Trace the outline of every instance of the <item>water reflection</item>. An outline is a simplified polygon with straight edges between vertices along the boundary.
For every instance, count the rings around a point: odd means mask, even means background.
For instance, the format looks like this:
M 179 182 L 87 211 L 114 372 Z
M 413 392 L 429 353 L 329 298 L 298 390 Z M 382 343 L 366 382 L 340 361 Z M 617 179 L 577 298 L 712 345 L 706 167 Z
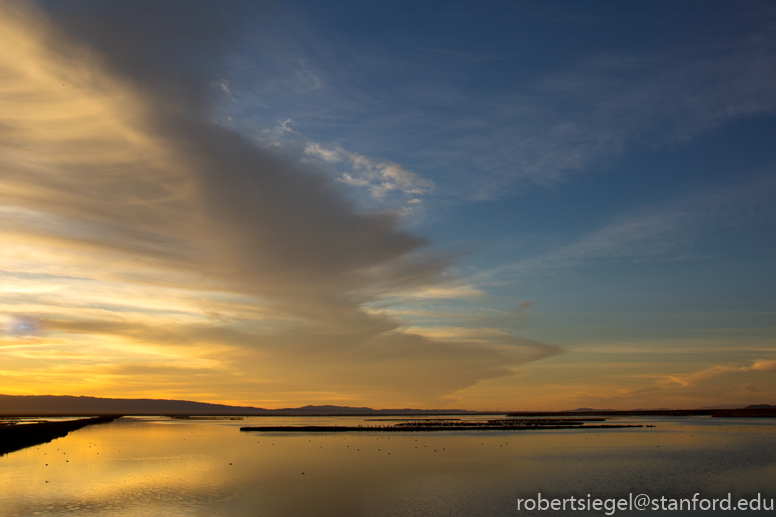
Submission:
M 4 515 L 187 516 L 192 515 L 332 516 L 369 515 L 478 516 L 517 515 L 515 499 L 542 493 L 545 497 L 618 496 L 629 492 L 689 498 L 695 491 L 707 496 L 762 494 L 776 498 L 776 422 L 765 420 L 712 419 L 708 417 L 620 419 L 616 422 L 657 424 L 655 429 L 615 429 L 458 433 L 349 433 L 314 435 L 239 432 L 241 426 L 288 425 L 375 425 L 358 417 L 258 417 L 237 421 L 205 421 L 158 418 L 124 418 L 108 424 L 85 428 L 50 443 L 12 453 L 0 459 L 0 512 Z

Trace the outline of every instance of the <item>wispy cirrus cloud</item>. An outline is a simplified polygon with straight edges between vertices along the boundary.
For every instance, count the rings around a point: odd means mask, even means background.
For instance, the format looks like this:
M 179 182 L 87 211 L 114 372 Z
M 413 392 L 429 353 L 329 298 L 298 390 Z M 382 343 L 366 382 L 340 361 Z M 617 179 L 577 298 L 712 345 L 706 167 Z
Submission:
M 534 258 L 527 259 L 478 275 L 478 279 L 484 280 L 513 272 L 528 273 L 552 269 L 577 267 L 605 262 L 659 260 L 676 260 L 701 257 L 704 252 L 696 252 L 697 245 L 713 234 L 760 225 L 772 221 L 776 215 L 776 204 L 773 200 L 776 192 L 776 182 L 770 174 L 757 180 L 733 187 L 706 191 L 641 207 L 616 219 L 603 227 L 585 234 L 575 241 L 556 250 Z
M 670 375 L 666 378 L 658 381 L 658 384 L 663 387 L 679 387 L 684 388 L 691 387 L 715 377 L 722 375 L 733 373 L 766 372 L 776 372 L 776 360 L 757 360 L 749 366 L 743 366 L 737 367 L 733 366 L 719 365 L 714 366 L 698 371 L 686 374 L 678 374 Z
M 286 94 L 277 98 L 289 115 L 299 120 L 304 132 L 326 126 L 347 149 L 370 156 L 364 141 L 384 141 L 410 159 L 409 169 L 435 182 L 438 194 L 470 200 L 500 198 L 534 185 L 551 188 L 610 165 L 629 152 L 683 145 L 727 124 L 753 117 L 772 115 L 776 110 L 776 37 L 773 10 L 760 6 L 741 7 L 727 32 L 714 39 L 668 37 L 648 48 L 608 50 L 584 48 L 584 33 L 581 50 L 571 52 L 561 66 L 537 67 L 504 44 L 497 54 L 503 59 L 486 68 L 481 61 L 447 60 L 447 54 L 467 54 L 468 50 L 438 45 L 432 53 L 424 43 L 390 55 L 361 41 L 320 42 L 312 36 L 308 47 L 297 48 L 295 52 L 317 63 L 326 78 L 324 87 L 313 95 L 293 97 L 305 107 L 298 109 Z M 463 80 L 467 77 L 489 77 L 488 82 Z M 361 133 L 375 137 L 361 138 Z
M 462 121 L 459 126 L 478 130 L 478 138 L 450 135 L 455 160 L 477 160 L 469 165 L 485 173 L 483 185 L 476 194 L 479 199 L 498 197 L 528 182 L 548 186 L 564 182 L 569 178 L 612 163 L 627 151 L 684 144 L 705 133 L 740 119 L 776 113 L 776 37 L 768 27 L 759 33 L 725 48 L 670 48 L 652 55 L 620 54 L 595 56 L 564 71 L 557 71 L 523 85 L 514 92 L 489 99 L 489 105 L 480 106 L 476 111 L 478 117 Z

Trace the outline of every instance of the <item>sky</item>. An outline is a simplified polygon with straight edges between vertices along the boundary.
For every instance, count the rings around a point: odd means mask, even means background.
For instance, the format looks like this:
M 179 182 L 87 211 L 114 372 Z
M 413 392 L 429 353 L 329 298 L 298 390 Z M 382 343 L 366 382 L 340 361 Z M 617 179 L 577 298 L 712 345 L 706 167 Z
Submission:
M 0 0 L 0 392 L 12 395 L 52 394 L 128 398 L 170 398 L 274 408 L 319 404 L 482 410 L 693 407 L 776 402 L 776 7 L 765 1 L 476 1 L 380 2 L 289 0 L 281 2 L 197 1 Z

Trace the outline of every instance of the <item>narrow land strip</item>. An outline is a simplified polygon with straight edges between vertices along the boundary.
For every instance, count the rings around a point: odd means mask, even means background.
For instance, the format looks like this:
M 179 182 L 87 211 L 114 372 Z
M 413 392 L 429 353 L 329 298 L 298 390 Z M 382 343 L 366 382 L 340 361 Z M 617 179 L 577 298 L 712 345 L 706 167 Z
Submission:
M 84 418 L 76 420 L 32 423 L 25 424 L 5 425 L 0 426 L 0 456 L 28 447 L 49 442 L 57 438 L 64 437 L 70 432 L 91 425 L 113 421 L 118 416 L 102 416 L 91 418 Z
M 308 433 L 331 432 L 426 432 L 449 431 L 512 431 L 558 429 L 591 429 L 614 428 L 631 428 L 654 427 L 649 425 L 623 424 L 606 424 L 584 425 L 584 421 L 560 420 L 552 420 L 517 421 L 511 422 L 499 420 L 480 422 L 407 422 L 386 426 L 265 426 L 241 427 L 240 431 L 273 432 L 291 432 Z

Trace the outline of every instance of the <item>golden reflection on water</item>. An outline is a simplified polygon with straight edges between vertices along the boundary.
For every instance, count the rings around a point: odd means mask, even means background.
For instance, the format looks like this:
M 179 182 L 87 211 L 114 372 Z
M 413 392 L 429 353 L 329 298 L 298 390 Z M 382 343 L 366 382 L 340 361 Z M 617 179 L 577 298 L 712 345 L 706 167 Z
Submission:
M 515 515 L 515 499 L 535 496 L 538 491 L 549 497 L 585 496 L 589 493 L 603 497 L 631 492 L 688 497 L 695 493 L 758 492 L 776 498 L 776 426 L 764 423 L 680 419 L 658 421 L 655 429 L 454 433 L 344 433 L 316 435 L 239 432 L 240 425 L 317 425 L 362 423 L 362 419 L 304 419 L 252 418 L 241 421 L 192 421 L 152 418 L 124 418 L 109 424 L 88 427 L 47 444 L 12 453 L 0 459 L 0 515 L 108 515 L 112 516 L 275 515 Z

